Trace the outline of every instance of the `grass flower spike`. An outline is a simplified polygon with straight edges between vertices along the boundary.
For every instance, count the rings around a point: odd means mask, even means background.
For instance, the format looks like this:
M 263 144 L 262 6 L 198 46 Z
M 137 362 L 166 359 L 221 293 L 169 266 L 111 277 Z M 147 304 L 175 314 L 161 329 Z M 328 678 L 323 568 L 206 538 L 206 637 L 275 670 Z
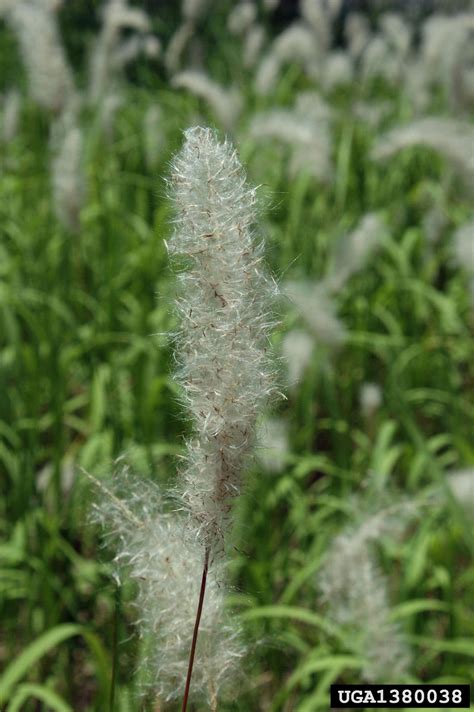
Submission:
M 230 131 L 234 126 L 239 116 L 242 106 L 242 98 L 239 92 L 236 88 L 225 89 L 202 72 L 193 70 L 186 70 L 175 75 L 171 81 L 173 87 L 185 89 L 196 96 L 201 98 L 207 102 L 224 129 Z
M 29 81 L 31 97 L 43 108 L 59 113 L 64 109 L 74 92 L 74 80 L 62 42 L 56 15 L 52 6 L 45 3 L 37 3 L 26 0 L 6 5 L 6 20 L 16 35 L 20 50 L 21 57 L 25 66 Z M 3 10 L 0 6 L 0 17 Z
M 400 535 L 410 519 L 416 512 L 415 506 L 403 501 L 399 501 L 390 507 L 384 508 L 367 517 L 357 526 L 348 526 L 335 538 L 329 548 L 326 559 L 319 574 L 319 586 L 322 600 L 328 604 L 328 614 L 330 619 L 346 628 L 350 645 L 364 656 L 364 664 L 361 671 L 362 676 L 367 682 L 400 680 L 408 672 L 411 661 L 410 652 L 402 632 L 392 620 L 389 598 L 389 583 L 377 562 L 373 550 L 374 544 L 382 535 L 395 537 Z
M 212 131 L 198 127 L 186 130 L 184 146 L 174 159 L 171 184 L 176 210 L 175 232 L 168 247 L 171 255 L 184 257 L 190 268 L 180 273 L 181 293 L 177 301 L 181 325 L 177 338 L 178 378 L 183 388 L 185 400 L 194 421 L 194 434 L 189 440 L 184 472 L 184 501 L 198 523 L 203 542 L 211 550 L 223 542 L 223 536 L 229 522 L 230 502 L 240 491 L 242 469 L 252 449 L 257 417 L 274 389 L 272 364 L 268 351 L 268 339 L 272 321 L 268 313 L 268 305 L 277 288 L 262 270 L 262 244 L 255 240 L 252 227 L 255 220 L 256 191 L 248 187 L 244 173 L 235 151 L 229 143 L 220 143 Z
M 64 228 L 73 233 L 78 233 L 80 228 L 80 212 L 85 201 L 87 190 L 85 177 L 82 166 L 84 147 L 83 134 L 79 126 L 74 123 L 69 126 L 63 127 L 57 127 L 59 135 L 57 139 L 57 146 L 51 162 L 51 179 L 54 209 L 58 220 Z
M 184 686 L 202 567 L 202 549 L 186 522 L 187 516 L 166 510 L 166 495 L 150 480 L 134 478 L 125 466 L 118 471 L 109 485 L 110 489 L 99 490 L 99 503 L 94 506 L 92 519 L 103 527 L 107 541 L 115 550 L 114 571 L 118 584 L 130 579 L 136 583 L 135 620 L 142 642 L 142 692 L 154 692 L 162 702 L 182 696 Z M 219 563 L 209 580 L 201 618 L 197 655 L 199 661 L 193 679 L 193 698 L 208 702 L 214 710 L 213 700 L 225 689 L 232 686 L 244 648 L 239 637 L 241 631 L 225 610 L 226 587 L 221 584 L 224 578 L 223 563 Z

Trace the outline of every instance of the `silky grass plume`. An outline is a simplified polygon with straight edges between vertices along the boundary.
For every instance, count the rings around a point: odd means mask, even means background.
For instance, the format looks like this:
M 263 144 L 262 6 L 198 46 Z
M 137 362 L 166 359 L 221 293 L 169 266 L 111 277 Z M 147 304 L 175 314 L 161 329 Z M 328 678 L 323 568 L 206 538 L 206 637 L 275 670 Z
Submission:
M 115 551 L 113 571 L 116 581 L 121 585 L 128 580 L 135 584 L 134 617 L 141 641 L 141 694 L 156 694 L 160 703 L 176 699 L 183 695 L 202 567 L 202 550 L 185 513 L 173 512 L 166 494 L 152 481 L 131 475 L 128 465 L 119 467 L 113 478 L 106 486 L 92 478 L 99 496 L 90 518 L 103 528 L 106 541 Z M 226 610 L 225 562 L 219 561 L 208 578 L 206 596 L 200 623 L 200 634 L 196 650 L 198 662 L 193 679 L 193 699 L 216 709 L 217 697 L 233 687 L 245 649 L 241 640 L 239 626 Z
M 374 543 L 383 535 L 395 537 L 402 534 L 409 521 L 416 513 L 416 505 L 400 500 L 388 507 L 382 508 L 372 514 L 366 514 L 358 526 L 349 525 L 340 532 L 329 546 L 325 561 L 319 573 L 318 584 L 322 601 L 328 605 L 327 612 L 329 619 L 344 627 L 349 645 L 356 651 L 363 654 L 362 678 L 368 682 L 401 680 L 410 671 L 411 655 L 402 631 L 392 619 L 389 597 L 389 582 L 379 566 L 374 553 Z M 357 507 L 357 500 L 352 504 Z
M 197 127 L 185 131 L 185 142 L 172 165 L 171 194 L 176 210 L 174 234 L 168 246 L 170 256 L 185 258 L 188 269 L 179 273 L 180 293 L 176 303 L 181 324 L 176 339 L 176 352 L 179 365 L 177 377 L 182 386 L 184 401 L 193 419 L 194 431 L 188 442 L 183 473 L 183 500 L 197 523 L 201 539 L 207 550 L 214 554 L 223 548 L 224 534 L 230 523 L 231 500 L 240 493 L 242 470 L 253 447 L 257 417 L 274 391 L 274 371 L 269 351 L 269 334 L 273 323 L 269 313 L 269 304 L 277 292 L 276 284 L 262 270 L 262 243 L 255 240 L 252 227 L 255 221 L 256 190 L 248 187 L 243 169 L 232 146 L 227 142 L 220 143 L 212 130 Z
M 127 468 L 115 475 L 109 487 L 91 477 L 102 495 L 92 518 L 102 525 L 116 552 L 115 563 L 118 584 L 126 577 L 137 583 L 136 624 L 146 646 L 143 662 L 147 686 L 158 695 L 158 702 L 182 697 L 182 712 L 187 712 L 189 699 L 205 701 L 213 711 L 217 710 L 218 698 L 231 689 L 244 651 L 239 628 L 226 611 L 225 536 L 231 522 L 231 500 L 240 493 L 242 475 L 256 439 L 257 420 L 267 399 L 275 392 L 269 337 L 272 320 L 269 314 L 269 303 L 278 290 L 262 269 L 263 245 L 254 239 L 256 190 L 247 186 L 245 174 L 230 142 L 219 142 L 213 130 L 196 128 L 186 130 L 184 145 L 171 164 L 170 195 L 175 207 L 175 230 L 167 248 L 179 266 L 180 295 L 176 302 L 180 325 L 176 338 L 177 376 L 193 425 L 179 482 L 171 491 L 162 491 L 149 482 L 129 476 Z M 197 670 L 192 679 L 195 658 Z
M 173 161 L 171 179 L 171 194 L 176 212 L 174 233 L 168 247 L 170 255 L 183 259 L 187 268 L 179 273 L 181 292 L 176 302 L 181 325 L 176 337 L 176 353 L 179 366 L 177 377 L 182 387 L 184 400 L 193 421 L 193 434 L 188 440 L 179 497 L 197 529 L 197 540 L 202 544 L 204 564 L 181 712 L 186 712 L 209 570 L 218 555 L 224 551 L 225 535 L 231 523 L 231 500 L 240 493 L 242 472 L 254 445 L 257 417 L 274 389 L 273 369 L 269 349 L 269 334 L 272 323 L 268 306 L 278 289 L 262 270 L 263 244 L 254 240 L 256 190 L 247 186 L 245 174 L 234 150 L 228 141 L 221 143 L 210 129 L 197 127 L 186 130 L 184 145 Z

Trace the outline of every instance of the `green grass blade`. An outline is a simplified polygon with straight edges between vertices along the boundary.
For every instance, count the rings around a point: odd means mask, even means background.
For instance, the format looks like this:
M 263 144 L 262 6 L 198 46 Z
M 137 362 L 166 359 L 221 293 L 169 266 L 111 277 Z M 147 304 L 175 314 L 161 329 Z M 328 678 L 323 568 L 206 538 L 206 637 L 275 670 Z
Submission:
M 73 708 L 68 705 L 56 692 L 44 686 L 35 684 L 26 683 L 18 687 L 15 694 L 7 708 L 7 712 L 20 712 L 24 702 L 29 698 L 33 697 L 48 705 L 48 709 L 50 709 L 54 712 L 73 712 Z

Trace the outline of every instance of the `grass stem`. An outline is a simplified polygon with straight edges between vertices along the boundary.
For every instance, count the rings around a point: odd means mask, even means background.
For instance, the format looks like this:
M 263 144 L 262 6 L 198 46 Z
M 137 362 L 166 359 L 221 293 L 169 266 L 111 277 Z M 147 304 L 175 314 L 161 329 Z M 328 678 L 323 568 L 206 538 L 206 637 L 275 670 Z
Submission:
M 209 548 L 206 548 L 203 569 L 200 592 L 194 628 L 192 641 L 189 658 L 186 683 L 183 700 L 182 708 L 182 712 L 186 712 L 187 708 L 194 661 L 196 647 L 205 594 L 209 562 Z

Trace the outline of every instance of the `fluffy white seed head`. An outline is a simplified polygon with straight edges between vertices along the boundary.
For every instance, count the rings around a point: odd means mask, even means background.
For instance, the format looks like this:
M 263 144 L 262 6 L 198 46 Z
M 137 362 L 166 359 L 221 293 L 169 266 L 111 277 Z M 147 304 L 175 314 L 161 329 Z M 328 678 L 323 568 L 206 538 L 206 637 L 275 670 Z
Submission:
M 53 195 L 53 203 L 57 219 L 69 231 L 77 233 L 80 227 L 80 212 L 84 203 L 86 194 L 86 183 L 83 170 L 83 134 L 78 125 L 74 124 L 65 127 L 58 141 L 55 152 L 51 162 L 51 179 Z M 61 134 L 61 130 L 57 133 Z
M 426 66 L 419 54 L 415 55 L 413 52 L 405 70 L 403 80 L 403 89 L 409 99 L 411 105 L 416 115 L 421 115 L 426 114 L 432 100 L 432 92 Z
M 288 145 L 291 153 L 288 169 L 291 178 L 304 171 L 317 179 L 325 182 L 330 180 L 333 173 L 331 150 L 331 113 L 329 108 L 317 93 L 311 91 L 299 93 L 293 109 L 278 109 L 257 113 L 252 120 L 249 131 L 252 137 L 258 139 L 274 139 Z
M 115 135 L 118 116 L 125 103 L 125 95 L 117 91 L 111 91 L 106 93 L 100 101 L 98 114 L 100 126 L 104 136 L 110 144 L 113 140 Z
M 190 22 L 184 22 L 177 29 L 172 36 L 167 46 L 165 53 L 165 65 L 168 71 L 171 75 L 175 74 L 181 68 L 186 48 L 193 38 L 195 31 L 194 25 Z
M 450 489 L 457 502 L 463 507 L 470 518 L 474 518 L 474 468 L 469 468 L 448 472 L 447 482 Z
M 254 83 L 256 93 L 262 96 L 267 96 L 272 93 L 279 79 L 281 70 L 281 62 L 278 56 L 271 51 L 265 54 L 257 68 Z
M 423 231 L 427 241 L 431 244 L 435 244 L 439 242 L 448 224 L 448 217 L 445 210 L 436 203 L 429 208 L 425 214 L 422 221 Z
M 341 238 L 335 245 L 331 259 L 330 271 L 324 282 L 328 290 L 332 292 L 337 292 L 345 285 L 352 275 L 356 273 L 364 267 L 371 256 L 380 245 L 386 233 L 386 229 L 380 218 L 376 214 L 370 213 L 362 218 L 354 230 Z
M 317 343 L 335 348 L 340 346 L 346 341 L 347 333 L 344 324 L 338 319 L 335 306 L 322 284 L 303 281 L 285 283 L 283 290 L 298 312 L 308 325 Z
M 398 56 L 392 49 L 387 39 L 382 35 L 375 35 L 370 40 L 363 51 L 361 59 L 361 73 L 363 78 L 370 79 L 377 77 L 384 78 L 389 82 L 394 83 L 400 80 L 403 73 L 403 59 Z
M 473 67 L 474 59 L 472 37 L 474 30 L 474 11 L 449 16 L 440 14 L 433 15 L 424 23 L 421 55 L 427 78 L 434 84 L 443 86 L 447 95 L 454 109 L 471 109 L 474 104 Z
M 317 577 L 322 599 L 328 606 L 328 612 L 334 621 L 348 628 L 348 639 L 356 650 L 364 655 L 365 661 L 362 674 L 367 682 L 399 680 L 408 670 L 410 662 L 409 650 L 402 634 L 391 620 L 387 580 L 376 562 L 372 544 L 382 535 L 394 535 L 404 529 L 408 515 L 412 515 L 412 507 L 394 506 L 366 519 L 358 527 L 350 526 L 335 538 L 329 548 L 325 562 Z
M 161 107 L 156 104 L 152 104 L 147 109 L 143 118 L 143 135 L 146 163 L 149 170 L 154 170 L 165 145 L 165 138 L 163 130 L 163 113 Z
M 232 130 L 240 114 L 243 102 L 240 92 L 235 88 L 226 89 L 211 79 L 208 75 L 203 72 L 191 70 L 187 70 L 175 75 L 172 80 L 172 86 L 188 90 L 193 94 L 205 100 L 208 104 L 223 128 L 227 131 Z
M 396 13 L 384 13 L 380 19 L 381 30 L 389 45 L 400 59 L 406 59 L 409 53 L 412 41 L 412 30 L 402 16 Z
M 140 52 L 144 49 L 144 41 L 148 35 L 150 28 L 150 21 L 146 13 L 138 8 L 128 6 L 126 0 L 109 0 L 103 10 L 101 31 L 91 53 L 88 94 L 91 102 L 98 102 L 106 93 L 111 91 L 112 85 L 118 82 L 123 67 Z M 125 42 L 121 38 L 121 32 L 125 29 L 134 32 Z
M 360 58 L 361 54 L 368 43 L 370 38 L 370 29 L 368 20 L 366 16 L 360 13 L 351 13 L 347 19 L 345 26 L 345 32 L 349 54 L 355 59 Z
M 474 142 L 474 129 L 469 123 L 450 118 L 438 117 L 427 117 L 413 122 L 407 125 L 392 130 L 378 139 L 372 154 L 376 160 L 383 160 L 408 147 L 417 146 L 423 146 L 438 152 L 445 157 L 464 178 L 468 186 L 472 189 L 474 188 L 474 153 L 472 149 Z
M 256 199 L 255 190 L 247 186 L 245 174 L 234 150 L 228 142 L 220 143 L 212 131 L 198 127 L 186 131 L 184 145 L 172 163 L 171 192 L 176 208 L 175 230 L 168 247 L 171 256 L 184 257 L 190 269 L 179 274 L 181 293 L 176 305 L 181 323 L 177 340 L 176 353 L 180 366 L 178 378 L 182 386 L 184 399 L 193 421 L 194 433 L 188 442 L 188 450 L 183 471 L 185 501 L 200 527 L 205 543 L 210 546 L 221 541 L 228 524 L 231 498 L 239 494 L 242 471 L 254 442 L 256 419 L 274 389 L 268 338 L 272 322 L 268 314 L 268 307 L 276 290 L 274 283 L 266 277 L 262 267 L 262 247 L 253 234 Z
M 338 86 L 350 84 L 353 78 L 354 70 L 352 60 L 348 53 L 341 50 L 331 52 L 326 56 L 323 69 L 321 73 L 321 83 L 324 88 L 329 91 Z
M 273 43 L 273 50 L 282 62 L 295 62 L 307 66 L 319 59 L 320 55 L 320 50 L 317 46 L 314 35 L 309 26 L 301 22 L 294 22 L 286 29 L 276 37 Z
M 55 112 L 59 112 L 64 109 L 74 91 L 74 82 L 61 39 L 56 16 L 52 9 L 46 5 L 41 5 L 30 0 L 21 0 L 7 8 L 6 18 L 17 37 L 23 62 L 25 66 L 28 77 L 31 96 L 43 107 Z
M 182 15 L 186 22 L 190 22 L 195 23 L 202 18 L 207 10 L 209 4 L 209 0 L 182 0 Z
M 3 99 L 1 111 L 1 139 L 3 143 L 7 145 L 14 139 L 17 134 L 20 117 L 22 99 L 20 94 L 16 89 L 12 89 L 7 92 Z
M 288 425 L 282 418 L 274 418 L 267 417 L 259 423 L 258 432 L 258 449 L 257 454 L 258 460 L 264 469 L 269 473 L 277 474 L 283 471 L 289 451 Z
M 143 38 L 143 49 L 145 56 L 152 59 L 157 59 L 160 55 L 162 50 L 162 46 L 160 40 L 154 35 L 150 34 Z
M 325 3 L 320 0 L 301 0 L 300 4 L 301 8 L 301 14 L 311 28 L 313 32 L 314 37 L 313 41 L 317 48 L 319 53 L 323 56 L 329 50 L 331 43 L 331 15 Z
M 141 52 L 143 47 L 142 40 L 138 35 L 134 35 L 120 42 L 111 58 L 111 68 L 115 71 L 121 70 L 136 59 Z
M 390 102 L 386 101 L 381 101 L 377 102 L 371 101 L 369 102 L 361 100 L 353 103 L 353 115 L 359 120 L 373 129 L 379 129 L 381 124 L 392 111 L 392 106 Z
M 307 332 L 300 329 L 292 329 L 284 335 L 282 342 L 282 355 L 287 366 L 288 382 L 290 387 L 293 388 L 300 382 L 311 360 L 315 347 L 315 338 Z
M 126 28 L 144 33 L 150 31 L 150 20 L 144 11 L 139 8 L 129 6 L 127 0 L 108 0 L 103 12 L 103 28 L 109 36 L 116 33 L 121 29 Z
M 266 40 L 266 33 L 264 27 L 260 24 L 256 23 L 251 26 L 245 35 L 242 52 L 242 59 L 244 67 L 249 68 L 254 67 L 257 62 Z
M 227 26 L 230 33 L 239 36 L 243 35 L 255 23 L 257 16 L 257 9 L 254 3 L 247 0 L 244 0 L 236 5 L 230 13 L 227 20 Z
M 453 252 L 456 263 L 460 268 L 465 270 L 472 275 L 474 275 L 474 219 L 469 221 L 456 230 L 453 237 Z
M 381 389 L 379 384 L 367 382 L 362 385 L 359 394 L 359 399 L 361 411 L 364 417 L 368 418 L 372 417 L 381 406 L 383 398 Z
M 307 75 L 313 77 L 318 75 L 322 55 L 317 45 L 312 29 L 306 24 L 302 22 L 294 22 L 276 37 L 267 53 L 258 68 L 255 79 L 255 90 L 262 95 L 268 95 L 275 89 L 281 74 L 282 68 L 288 63 L 301 65 Z
M 130 578 L 136 585 L 136 596 L 134 600 L 135 620 L 139 634 L 143 639 L 141 669 L 145 668 L 144 685 L 152 689 L 162 702 L 182 696 L 186 674 L 203 565 L 203 550 L 186 516 L 165 510 L 166 504 L 159 490 L 152 482 L 133 478 L 123 469 L 102 494 L 99 504 L 95 506 L 92 518 L 104 528 L 106 539 L 115 551 L 115 573 L 118 583 Z M 193 675 L 193 696 L 207 704 L 214 703 L 218 695 L 234 685 L 239 672 L 239 663 L 244 653 L 239 627 L 225 610 L 225 574 L 221 564 L 217 562 L 209 572 L 196 652 L 196 663 Z
M 161 45 L 157 37 L 151 34 L 145 35 L 141 35 L 135 34 L 119 43 L 111 57 L 111 68 L 117 73 L 125 68 L 129 64 L 135 60 L 142 54 L 150 58 L 155 58 L 159 56 L 161 49 Z

